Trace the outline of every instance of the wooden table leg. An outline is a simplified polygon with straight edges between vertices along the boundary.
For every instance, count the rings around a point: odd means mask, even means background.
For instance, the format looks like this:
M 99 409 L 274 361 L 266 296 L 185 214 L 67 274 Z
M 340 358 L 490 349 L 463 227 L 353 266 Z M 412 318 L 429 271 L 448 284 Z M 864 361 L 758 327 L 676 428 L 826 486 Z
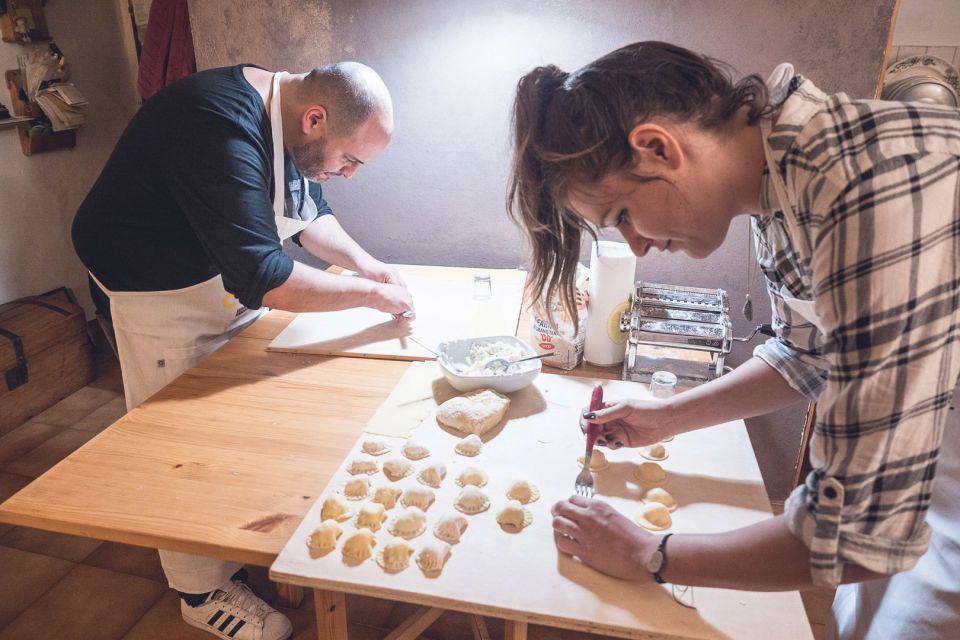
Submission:
M 444 610 L 439 608 L 421 607 L 399 626 L 386 636 L 384 640 L 414 640 L 434 622 L 438 618 L 443 614 Z
M 505 629 L 504 640 L 527 640 L 528 623 L 509 620 L 505 620 Z
M 483 617 L 479 615 L 473 614 L 471 617 L 471 627 L 473 634 L 474 640 L 491 640 L 491 638 Z
M 305 593 L 304 588 L 298 586 L 280 583 L 276 583 L 277 591 L 277 605 L 282 607 L 291 608 L 299 608 L 303 601 Z
M 314 589 L 315 608 L 317 637 L 326 640 L 347 640 L 348 634 L 345 598 L 345 593 L 324 590 Z

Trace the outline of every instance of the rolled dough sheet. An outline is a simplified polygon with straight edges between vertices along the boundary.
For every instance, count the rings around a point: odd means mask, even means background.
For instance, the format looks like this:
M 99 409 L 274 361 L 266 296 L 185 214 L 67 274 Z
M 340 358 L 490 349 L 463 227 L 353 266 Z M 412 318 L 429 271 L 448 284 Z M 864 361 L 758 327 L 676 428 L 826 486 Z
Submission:
M 366 425 L 365 432 L 373 434 L 407 438 L 419 424 L 428 417 L 438 404 L 458 394 L 447 382 L 435 361 L 411 363 L 397 384 Z

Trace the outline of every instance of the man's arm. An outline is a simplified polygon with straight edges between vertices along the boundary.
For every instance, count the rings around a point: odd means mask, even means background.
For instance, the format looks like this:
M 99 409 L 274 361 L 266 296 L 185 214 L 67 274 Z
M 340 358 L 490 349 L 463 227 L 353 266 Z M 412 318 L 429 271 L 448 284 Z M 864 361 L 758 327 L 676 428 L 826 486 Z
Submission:
M 304 230 L 300 234 L 300 244 L 313 255 L 325 261 L 347 269 L 353 270 L 365 277 L 371 277 L 371 273 L 379 270 L 382 264 L 362 248 L 342 227 L 334 215 L 324 215 L 315 220 Z M 379 277 L 372 277 L 372 280 L 385 281 Z
M 332 311 L 358 307 L 368 307 L 392 314 L 400 314 L 412 308 L 412 299 L 408 290 L 401 286 L 362 278 L 331 274 L 295 261 L 291 274 L 281 285 L 270 290 L 263 298 L 264 306 L 293 312 Z

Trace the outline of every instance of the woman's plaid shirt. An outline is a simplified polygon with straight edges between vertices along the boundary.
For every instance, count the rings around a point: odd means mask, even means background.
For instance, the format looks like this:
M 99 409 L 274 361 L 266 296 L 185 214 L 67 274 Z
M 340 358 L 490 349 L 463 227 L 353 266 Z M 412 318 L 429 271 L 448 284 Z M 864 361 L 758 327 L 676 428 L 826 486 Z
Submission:
M 789 498 L 784 512 L 791 529 L 811 549 L 811 571 L 815 584 L 837 585 L 844 563 L 851 562 L 884 574 L 910 569 L 925 551 L 931 534 L 925 522 L 947 413 L 960 369 L 960 180 L 960 110 L 923 104 L 852 100 L 843 94 L 828 97 L 809 81 L 796 76 L 768 140 L 794 209 L 798 228 L 788 228 L 766 174 L 760 204 L 774 216 L 755 216 L 753 222 L 757 251 L 773 307 L 773 324 L 778 336 L 755 349 L 755 354 L 781 373 L 791 386 L 818 403 L 810 448 L 813 471 Z M 784 305 L 781 287 L 798 299 L 812 300 L 824 334 Z

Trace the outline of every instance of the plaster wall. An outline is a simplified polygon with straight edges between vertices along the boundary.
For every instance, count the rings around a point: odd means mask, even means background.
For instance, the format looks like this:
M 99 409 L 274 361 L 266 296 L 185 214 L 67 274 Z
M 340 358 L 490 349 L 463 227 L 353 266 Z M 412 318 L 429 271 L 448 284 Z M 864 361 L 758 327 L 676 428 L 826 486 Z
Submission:
M 70 229 L 75 211 L 97 177 L 120 134 L 137 108 L 135 82 L 124 48 L 123 34 L 131 30 L 117 0 L 87 0 L 83 2 L 56 2 L 46 4 L 45 13 L 50 33 L 67 58 L 71 68 L 71 79 L 89 101 L 85 111 L 87 122 L 78 132 L 77 146 L 73 149 L 23 156 L 16 129 L 0 131 L 0 303 L 25 296 L 39 294 L 62 285 L 70 286 L 91 316 L 93 311 L 86 284 L 86 273 L 72 247 Z M 46 44 L 26 45 L 0 43 L 0 65 L 5 69 L 17 69 L 17 54 L 26 53 L 27 45 L 44 49 Z M 9 96 L 4 85 L 0 101 L 9 106 Z
M 191 17 L 199 68 L 245 63 L 297 72 L 340 59 L 356 59 L 377 68 L 394 94 L 397 128 L 392 144 L 382 156 L 351 180 L 325 185 L 325 193 L 344 226 L 375 255 L 389 262 L 488 267 L 514 267 L 525 263 L 526 251 L 518 231 L 506 219 L 504 201 L 510 158 L 509 121 L 514 88 L 521 75 L 538 65 L 551 62 L 569 71 L 621 45 L 646 38 L 671 41 L 727 61 L 742 73 L 768 74 L 778 62 L 789 61 L 828 92 L 844 91 L 858 97 L 873 97 L 879 79 L 894 1 L 856 0 L 844 3 L 840 12 L 830 0 L 801 3 L 761 0 L 696 1 L 609 0 L 587 3 L 570 0 L 481 0 L 469 3 L 440 0 L 374 1 L 370 0 L 191 0 Z M 679 255 L 651 255 L 639 261 L 638 278 L 652 281 L 726 288 L 731 294 L 736 335 L 745 335 L 750 326 L 739 313 L 745 291 L 747 218 L 737 218 L 720 250 L 702 262 Z M 781 499 L 790 491 L 805 405 L 748 422 L 770 495 Z M 753 287 L 757 318 L 769 317 L 769 307 L 761 286 Z M 748 359 L 755 342 L 735 348 L 733 363 Z

